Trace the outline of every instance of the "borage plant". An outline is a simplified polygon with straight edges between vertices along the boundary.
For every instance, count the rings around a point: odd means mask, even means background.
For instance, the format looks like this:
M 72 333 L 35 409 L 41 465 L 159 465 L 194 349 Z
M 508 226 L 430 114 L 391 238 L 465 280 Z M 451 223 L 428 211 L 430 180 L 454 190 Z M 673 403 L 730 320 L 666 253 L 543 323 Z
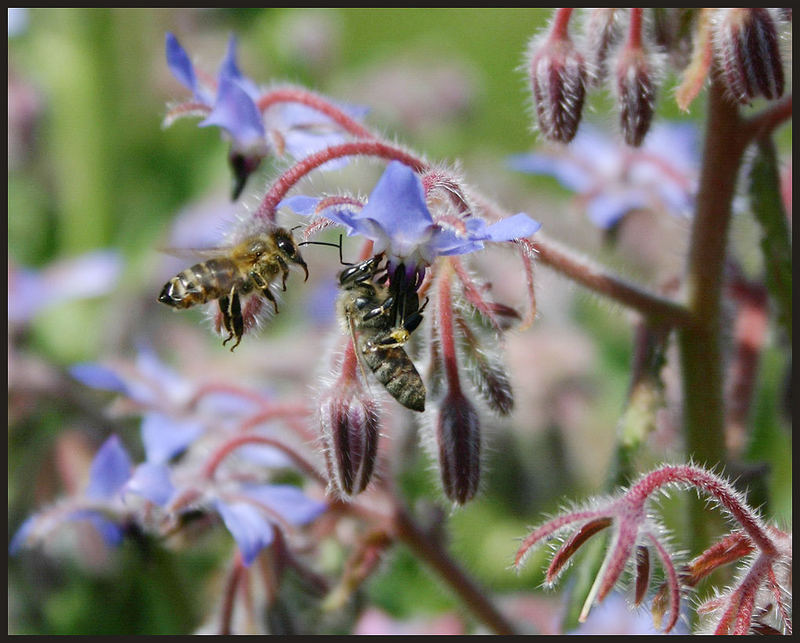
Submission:
M 189 266 L 165 285 L 159 300 L 177 308 L 206 304 L 216 330 L 241 353 L 262 319 L 279 312 L 277 297 L 296 265 L 309 272 L 302 254 L 310 244 L 338 245 L 342 265 L 336 279 L 336 318 L 321 380 L 285 398 L 237 383 L 222 385 L 170 370 L 145 346 L 133 363 L 77 364 L 70 373 L 86 386 L 115 393 L 115 411 L 140 418 L 144 458 L 137 466 L 116 436 L 109 438 L 92 461 L 88 487 L 31 516 L 12 538 L 11 551 L 45 540 L 64 525 L 89 525 L 111 546 L 126 535 L 149 533 L 166 543 L 222 523 L 237 545 L 217 609 L 205 626 L 221 633 L 278 630 L 281 583 L 291 569 L 328 612 L 340 610 L 377 570 L 385 553 L 400 543 L 428 564 L 488 630 L 509 635 L 532 627 L 500 606 L 451 558 L 436 529 L 421 527 L 392 477 L 393 461 L 403 454 L 380 437 L 395 416 L 415 423 L 437 469 L 442 493 L 454 510 L 472 501 L 481 489 L 486 424 L 514 410 L 513 384 L 503 353 L 506 332 L 527 330 L 536 320 L 535 262 L 635 312 L 637 340 L 632 378 L 606 494 L 546 521 L 525 538 L 513 564 L 519 569 L 537 545 L 564 534 L 544 576 L 551 586 L 592 536 L 610 531 L 606 555 L 580 558 L 593 580 L 590 589 L 576 583 L 571 601 L 581 603 L 580 622 L 630 576 L 636 605 L 649 601 L 657 623 L 667 632 L 678 626 L 687 595 L 728 563 L 742 563 L 727 589 L 692 605 L 691 626 L 704 614 L 715 633 L 791 633 L 791 531 L 762 518 L 716 469 L 741 470 L 743 418 L 753 395 L 753 356 L 763 346 L 763 334 L 729 359 L 725 307 L 736 304 L 791 338 L 791 249 L 787 220 L 779 194 L 773 132 L 791 117 L 791 95 L 786 95 L 782 39 L 791 39 L 790 9 L 587 9 L 577 34 L 573 9 L 557 9 L 545 35 L 532 37 L 525 64 L 539 134 L 555 147 L 509 160 L 516 171 L 554 175 L 578 196 L 592 222 L 604 230 L 618 230 L 632 213 L 645 209 L 691 218 L 685 272 L 665 295 L 621 278 L 540 233 L 539 212 L 511 214 L 470 183 L 455 165 L 432 162 L 364 125 L 366 112 L 295 85 L 259 86 L 239 71 L 233 37 L 216 77 L 197 68 L 173 34 L 166 35 L 167 66 L 192 95 L 169 108 L 166 125 L 186 116 L 201 117 L 200 127 L 218 126 L 229 141 L 235 201 L 267 155 L 286 164 L 211 257 Z M 684 464 L 666 464 L 642 476 L 635 465 L 655 427 L 664 399 L 663 370 L 674 359 L 682 375 Z M 740 174 L 747 186 L 746 206 L 762 228 L 764 284 L 746 281 L 727 240 Z M 657 491 L 693 488 L 722 508 L 735 525 L 729 530 L 698 504 L 689 505 L 687 546 L 695 557 L 683 560 L 651 500 Z M 709 87 L 702 155 L 694 153 L 694 130 L 658 122 L 656 105 L 669 72 L 678 73 L 677 104 L 687 110 L 705 85 Z M 335 193 L 310 193 L 308 177 L 364 157 L 386 165 L 366 198 L 344 187 Z M 526 290 L 516 302 L 503 301 L 476 259 L 487 248 L 516 257 Z M 613 140 L 582 121 L 584 103 L 605 86 L 615 98 L 619 135 Z M 312 556 L 326 538 L 345 538 L 350 554 L 336 579 L 319 571 Z M 335 244 L 327 234 L 334 228 L 348 236 Z M 674 335 L 677 357 L 668 349 Z

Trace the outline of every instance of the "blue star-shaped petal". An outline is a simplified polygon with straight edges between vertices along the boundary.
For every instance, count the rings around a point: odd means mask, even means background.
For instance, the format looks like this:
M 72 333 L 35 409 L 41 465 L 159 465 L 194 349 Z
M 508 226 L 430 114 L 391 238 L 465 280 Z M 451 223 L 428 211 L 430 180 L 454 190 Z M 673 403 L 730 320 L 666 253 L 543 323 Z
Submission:
M 691 124 L 664 123 L 652 127 L 641 147 L 632 148 L 610 137 L 595 127 L 584 125 L 570 144 L 549 150 L 514 156 L 509 161 L 510 167 L 525 173 L 553 176 L 565 187 L 579 195 L 585 204 L 587 217 L 599 228 L 607 230 L 628 213 L 636 209 L 651 208 L 683 216 L 691 213 L 695 197 L 698 169 L 697 132 Z
M 502 242 L 531 236 L 541 225 L 523 212 L 490 225 L 476 216 L 463 218 L 463 229 L 456 230 L 436 222 L 428 209 L 421 179 L 411 168 L 397 161 L 391 161 L 368 198 L 367 204 L 359 211 L 347 206 L 332 206 L 316 213 L 316 206 L 320 200 L 300 195 L 284 199 L 279 205 L 289 207 L 300 215 L 320 214 L 346 227 L 349 236 L 360 235 L 372 240 L 375 254 L 385 252 L 391 264 L 403 263 L 410 270 L 430 265 L 437 256 L 471 253 L 484 247 L 484 242 Z

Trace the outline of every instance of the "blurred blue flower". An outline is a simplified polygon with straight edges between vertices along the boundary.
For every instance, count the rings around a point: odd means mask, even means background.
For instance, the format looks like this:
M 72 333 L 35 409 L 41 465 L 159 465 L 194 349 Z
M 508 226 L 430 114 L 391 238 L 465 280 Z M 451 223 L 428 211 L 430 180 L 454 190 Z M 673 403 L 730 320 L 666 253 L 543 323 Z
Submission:
M 113 498 L 122 488 L 131 476 L 132 464 L 130 457 L 119 439 L 116 435 L 112 435 L 101 447 L 96 454 L 90 467 L 89 481 L 85 494 L 88 499 L 107 500 Z
M 273 525 L 276 521 L 282 521 L 295 526 L 301 526 L 309 523 L 325 511 L 327 505 L 306 497 L 299 488 L 288 485 L 261 485 L 251 484 L 242 486 L 234 498 L 215 501 L 215 507 L 239 547 L 244 565 L 249 566 L 255 559 L 261 550 L 270 545 L 274 538 Z
M 119 393 L 136 404 L 132 410 L 142 415 L 141 434 L 146 460 L 134 468 L 118 442 L 93 465 L 91 493 L 116 491 L 123 506 L 131 493 L 137 495 L 160 507 L 161 525 L 171 525 L 184 511 L 205 507 L 217 512 L 239 546 L 245 564 L 250 564 L 262 549 L 273 541 L 275 524 L 281 527 L 306 525 L 326 509 L 326 504 L 309 498 L 297 487 L 257 483 L 268 469 L 294 466 L 284 451 L 270 445 L 246 444 L 237 447 L 237 463 L 210 479 L 206 468 L 209 449 L 236 438 L 237 422 L 263 411 L 270 398 L 261 403 L 249 396 L 207 391 L 195 398 L 202 387 L 183 377 L 163 364 L 149 346 L 140 344 L 134 367 L 124 364 L 113 368 L 98 364 L 77 364 L 71 368 L 72 375 L 86 385 Z M 137 521 L 143 517 L 136 513 L 139 506 L 131 506 L 131 517 Z M 31 528 L 26 524 L 20 530 L 24 539 Z M 235 422 L 232 428 L 224 425 L 231 419 Z
M 218 501 L 215 506 L 226 527 L 232 535 L 238 546 L 245 566 L 249 566 L 255 559 L 260 551 L 271 544 L 274 538 L 273 528 L 271 524 L 257 508 L 246 502 L 235 502 L 229 503 Z
M 347 140 L 347 136 L 336 123 L 311 107 L 296 103 L 280 103 L 270 107 L 265 116 L 268 128 L 276 138 L 280 137 L 282 146 L 292 159 L 299 159 L 329 147 L 343 143 Z M 369 109 L 362 106 L 335 103 L 338 108 L 355 120 L 362 120 Z M 351 159 L 345 158 L 329 160 L 317 169 L 325 171 L 338 169 L 348 164 Z
M 483 248 L 486 241 L 501 242 L 531 236 L 541 225 L 522 212 L 490 225 L 480 218 L 472 216 L 461 219 L 463 229 L 457 230 L 435 222 L 427 206 L 423 185 L 418 175 L 409 167 L 397 161 L 391 161 L 371 193 L 366 205 L 358 211 L 347 205 L 336 205 L 317 212 L 318 197 L 294 196 L 283 200 L 279 206 L 285 206 L 302 215 L 322 215 L 348 228 L 348 236 L 360 235 L 372 240 L 375 255 L 384 251 L 391 265 L 405 264 L 408 271 L 418 270 L 430 265 L 437 256 L 470 253 Z
M 92 388 L 118 393 L 134 405 L 129 410 L 142 415 L 141 436 L 147 463 L 155 465 L 165 465 L 172 459 L 182 453 L 209 430 L 220 431 L 263 408 L 255 401 L 244 396 L 222 391 L 210 392 L 190 404 L 200 388 L 199 384 L 184 377 L 163 363 L 150 345 L 140 343 L 133 366 L 122 364 L 113 367 L 97 363 L 78 363 L 69 368 L 69 372 L 76 380 Z M 272 467 L 288 466 L 291 462 L 284 453 L 268 445 L 247 445 L 240 450 L 240 455 L 249 461 Z
M 28 518 L 17 531 L 10 544 L 9 550 L 12 555 L 16 553 L 32 538 L 42 538 L 66 522 L 88 521 L 100 534 L 108 545 L 115 546 L 121 542 L 123 535 L 123 527 L 107 517 L 119 513 L 122 496 L 133 469 L 131 459 L 117 436 L 113 435 L 100 448 L 91 463 L 87 488 L 80 496 L 54 506 Z
M 168 65 L 174 76 L 191 91 L 196 105 L 180 105 L 170 111 L 165 122 L 169 124 L 178 117 L 205 114 L 206 118 L 199 123 L 199 127 L 220 126 L 232 143 L 230 161 L 235 177 L 233 199 L 237 198 L 250 174 L 255 171 L 270 149 L 278 156 L 288 153 L 291 158 L 298 159 L 346 140 L 347 135 L 334 121 L 317 110 L 299 103 L 281 102 L 270 106 L 263 114 L 258 106 L 259 99 L 264 93 L 255 83 L 240 72 L 236 60 L 236 38 L 230 37 L 227 53 L 220 67 L 215 86 L 211 86 L 198 75 L 188 55 L 172 33 L 166 33 L 166 55 Z M 360 119 L 367 113 L 363 107 L 339 105 L 340 109 L 353 118 Z M 335 169 L 348 163 L 349 159 L 336 159 L 326 163 L 320 168 L 326 170 Z
M 94 363 L 80 363 L 72 366 L 69 370 L 70 374 L 77 380 L 89 387 L 97 389 L 122 393 L 126 395 L 132 395 L 128 385 L 113 369 Z
M 622 141 L 588 124 L 583 125 L 570 145 L 554 147 L 545 151 L 517 155 L 510 158 L 509 163 L 512 168 L 526 173 L 553 176 L 565 187 L 578 195 L 590 220 L 598 227 L 607 230 L 632 210 L 647 208 L 680 216 L 689 216 L 693 210 L 698 178 L 699 159 L 697 130 L 693 125 L 686 123 L 661 123 L 652 127 L 640 148 L 629 147 Z
M 181 453 L 205 432 L 205 424 L 192 414 L 185 413 L 184 408 L 196 390 L 196 385 L 182 377 L 163 363 L 149 346 L 140 344 L 133 369 L 113 368 L 98 363 L 81 363 L 73 365 L 68 371 L 74 378 L 92 388 L 120 393 L 143 409 L 141 428 L 141 435 L 147 462 L 156 465 L 164 465 L 173 457 Z M 240 413 L 246 412 L 250 404 L 239 397 L 234 400 Z M 229 417 L 236 415 L 224 398 L 225 412 Z M 205 410 L 211 410 L 206 403 Z
M 174 418 L 158 412 L 150 412 L 144 414 L 141 427 L 142 440 L 144 445 L 147 462 L 158 464 L 165 464 L 173 457 L 181 453 L 204 432 L 204 427 L 202 423 L 193 419 L 184 419 Z
M 220 67 L 215 88 L 209 87 L 200 80 L 188 55 L 172 33 L 166 33 L 166 55 L 168 65 L 174 76 L 185 86 L 192 91 L 195 101 L 209 108 L 211 113 L 198 126 L 218 126 L 229 135 L 235 149 L 246 153 L 265 146 L 265 132 L 263 120 L 256 104 L 259 92 L 255 83 L 241 74 L 236 63 L 236 40 L 234 36 L 230 37 L 226 56 Z
M 75 379 L 92 388 L 120 393 L 141 406 L 154 409 L 177 408 L 185 405 L 194 392 L 196 386 L 165 365 L 158 357 L 151 347 L 141 343 L 138 348 L 134 368 L 118 367 L 114 368 L 96 363 L 78 363 L 69 368 L 69 372 Z
M 147 461 L 138 465 L 124 487 L 123 492 L 138 495 L 155 504 L 162 507 L 167 504 L 174 494 L 175 489 L 172 483 L 169 467 L 164 463 L 148 462 Z
M 20 268 L 9 262 L 8 299 L 8 320 L 10 324 L 26 323 L 45 309 L 67 301 L 100 296 L 109 293 L 118 280 L 122 267 L 122 260 L 116 251 L 95 251 L 72 258 L 56 261 L 38 270 Z

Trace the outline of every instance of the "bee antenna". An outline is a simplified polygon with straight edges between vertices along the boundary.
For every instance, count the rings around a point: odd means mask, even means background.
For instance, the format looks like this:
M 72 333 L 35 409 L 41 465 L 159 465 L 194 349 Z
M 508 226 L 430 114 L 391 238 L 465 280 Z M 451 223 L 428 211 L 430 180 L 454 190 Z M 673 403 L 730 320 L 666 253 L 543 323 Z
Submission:
M 339 256 L 340 264 L 349 266 L 354 264 L 347 262 L 343 262 L 342 246 L 342 242 L 343 236 L 341 233 L 339 236 L 339 243 L 337 244 L 328 242 L 312 241 L 307 241 L 301 242 L 297 244 L 298 246 L 309 245 L 319 245 L 335 247 L 339 248 Z

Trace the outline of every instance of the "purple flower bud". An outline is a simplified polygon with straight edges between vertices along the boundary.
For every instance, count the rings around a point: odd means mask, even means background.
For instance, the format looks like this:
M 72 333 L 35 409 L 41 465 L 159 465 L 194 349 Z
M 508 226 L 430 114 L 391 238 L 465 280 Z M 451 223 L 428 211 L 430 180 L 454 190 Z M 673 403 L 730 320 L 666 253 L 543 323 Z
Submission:
M 492 410 L 502 415 L 508 415 L 513 409 L 514 401 L 512 388 L 507 374 L 507 370 L 497 351 L 486 350 L 477 334 L 472 330 L 462 315 L 456 312 L 455 321 L 459 331 L 462 349 L 468 367 L 467 372 L 477 392 Z M 492 341 L 488 336 L 484 341 Z
M 722 76 L 733 98 L 740 103 L 748 105 L 753 98 L 762 95 L 768 99 L 775 99 L 781 96 L 784 90 L 784 74 L 779 46 L 776 22 L 770 10 L 763 8 L 727 8 L 718 10 L 714 26 L 714 49 L 722 72 Z
M 616 83 L 617 97 L 620 114 L 620 123 L 625 142 L 631 146 L 638 147 L 642 142 L 650 127 L 655 107 L 655 87 L 651 67 L 642 48 L 638 47 L 625 47 L 620 56 L 616 71 Z
M 646 594 L 650 578 L 650 556 L 648 548 L 642 545 L 638 545 L 636 549 L 636 561 L 635 559 L 636 574 L 634 604 L 638 606 L 642 603 Z
M 367 486 L 371 478 L 377 456 L 378 441 L 380 433 L 380 418 L 378 406 L 375 400 L 368 397 L 357 383 L 341 386 L 340 379 L 332 388 L 330 394 L 323 399 L 320 410 L 321 421 L 326 449 L 326 461 L 329 479 L 334 488 L 345 496 L 353 496 L 363 491 Z
M 566 33 L 566 24 L 562 30 L 557 30 L 558 20 L 554 30 L 541 45 L 537 39 L 531 45 L 529 71 L 538 121 L 540 130 L 547 139 L 563 143 L 569 143 L 575 135 L 581 117 L 587 82 L 587 70 L 585 60 Z
M 593 8 L 587 10 L 589 15 L 583 23 L 584 41 L 584 48 L 586 52 L 587 60 L 591 67 L 590 83 L 596 86 L 603 82 L 607 74 L 607 64 L 610 51 L 619 38 L 621 33 L 619 16 L 625 12 L 618 8 Z
M 480 452 L 481 448 L 480 425 L 477 411 L 461 392 L 451 390 L 441 403 L 436 426 L 436 439 L 441 477 L 444 491 L 449 499 L 462 505 L 472 498 L 477 491 L 480 478 Z

